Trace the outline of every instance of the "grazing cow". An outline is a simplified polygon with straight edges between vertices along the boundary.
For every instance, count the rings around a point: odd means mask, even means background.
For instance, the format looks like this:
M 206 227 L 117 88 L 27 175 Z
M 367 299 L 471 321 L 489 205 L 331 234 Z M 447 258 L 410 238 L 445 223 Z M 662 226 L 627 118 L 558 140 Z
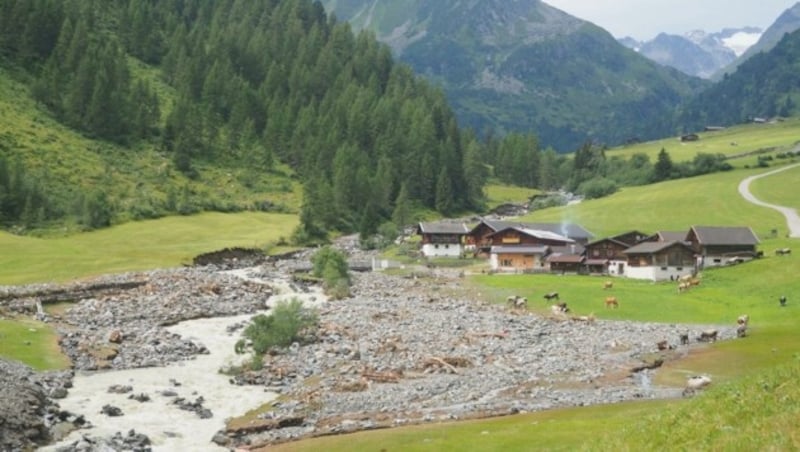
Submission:
M 613 288 L 613 281 L 605 281 L 603 287 L 605 289 L 609 289 Z
M 619 306 L 617 298 L 612 296 L 613 297 L 606 297 L 605 302 L 605 307 L 608 308 L 618 308 Z
M 714 342 L 717 340 L 718 336 L 718 331 L 716 330 L 706 330 L 702 332 L 698 338 L 698 341 L 705 342 Z
M 568 313 L 571 311 L 568 307 L 566 302 L 561 301 L 561 302 L 551 306 L 551 310 L 555 313 Z
M 791 253 L 791 249 L 789 248 L 782 248 L 780 249 L 776 249 L 775 254 L 777 255 L 775 256 L 790 255 Z
M 678 292 L 681 293 L 688 291 L 691 286 L 690 283 L 686 282 L 682 282 L 678 284 Z
M 785 295 L 783 295 L 779 298 L 780 306 L 784 307 L 786 306 L 787 300 Z
M 680 334 L 679 338 L 680 340 L 681 345 L 688 345 L 689 343 L 689 334 Z
M 712 381 L 710 377 L 704 375 L 702 376 L 693 376 L 687 379 L 686 389 L 693 390 L 701 389 L 711 384 Z
M 744 325 L 746 328 L 748 325 L 749 321 L 749 317 L 746 313 L 745 315 L 742 315 L 737 318 L 737 324 L 740 325 Z
M 748 324 L 739 324 L 736 331 L 737 333 L 737 337 L 740 338 L 746 337 L 747 325 Z
M 513 308 L 517 309 L 522 308 L 527 308 L 527 304 L 528 302 L 526 297 L 522 297 L 514 295 L 507 297 L 506 301 L 509 308 Z
M 671 349 L 670 345 L 669 345 L 667 340 L 664 340 L 657 342 L 657 344 L 656 344 L 659 351 L 663 351 Z
M 693 277 L 691 274 L 687 274 L 687 275 L 680 276 L 678 279 L 679 282 L 684 282 L 688 283 Z
M 689 285 L 692 286 L 696 286 L 700 285 L 701 281 L 701 280 L 697 278 L 693 278 L 689 281 Z
M 544 294 L 543 297 L 545 300 L 550 301 L 554 299 L 557 300 L 559 300 L 559 296 L 558 292 L 549 292 L 551 293 Z

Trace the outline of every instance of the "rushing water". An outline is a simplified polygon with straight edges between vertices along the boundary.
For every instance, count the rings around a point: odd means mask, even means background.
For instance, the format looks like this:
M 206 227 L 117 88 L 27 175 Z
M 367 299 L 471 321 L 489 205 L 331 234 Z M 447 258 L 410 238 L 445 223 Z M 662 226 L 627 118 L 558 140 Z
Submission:
M 251 319 L 252 314 L 238 316 L 185 321 L 170 327 L 170 331 L 206 346 L 210 353 L 164 367 L 134 369 L 76 374 L 67 397 L 59 401 L 62 410 L 84 415 L 93 427 L 72 432 L 67 438 L 42 450 L 51 451 L 74 442 L 86 434 L 96 437 L 109 437 L 118 431 L 124 435 L 132 429 L 149 437 L 154 451 L 214 451 L 227 449 L 211 443 L 213 435 L 224 427 L 226 418 L 240 415 L 273 399 L 278 395 L 257 386 L 238 386 L 230 384 L 228 377 L 218 372 L 221 367 L 237 363 L 243 358 L 234 353 L 234 345 L 240 337 L 240 330 L 230 334 L 226 330 L 227 326 Z M 297 297 L 308 303 L 318 303 L 324 300 L 321 292 L 295 293 L 285 281 L 268 281 L 278 293 L 269 299 L 270 306 L 283 299 Z M 163 396 L 162 391 L 173 391 L 188 402 L 193 402 L 202 395 L 202 405 L 213 413 L 213 418 L 203 419 L 193 412 L 182 410 L 173 403 L 176 397 Z M 101 413 L 102 407 L 108 404 L 121 408 L 124 416 L 110 417 Z M 108 393 L 108 388 L 113 385 L 130 385 L 134 390 L 127 394 Z M 146 403 L 127 398 L 142 393 L 147 394 L 152 399 Z M 247 279 L 247 270 L 237 270 L 236 274 Z

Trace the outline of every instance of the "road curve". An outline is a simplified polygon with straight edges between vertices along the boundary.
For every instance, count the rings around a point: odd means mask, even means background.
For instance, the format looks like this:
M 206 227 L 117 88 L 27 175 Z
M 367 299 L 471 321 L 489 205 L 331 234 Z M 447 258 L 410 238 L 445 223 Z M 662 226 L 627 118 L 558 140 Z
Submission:
M 754 204 L 776 210 L 783 214 L 786 219 L 790 237 L 795 238 L 800 238 L 800 216 L 798 216 L 797 210 L 793 208 L 771 204 L 762 201 L 753 196 L 749 189 L 751 182 L 757 179 L 775 174 L 784 171 L 800 166 L 800 164 L 794 164 L 761 174 L 745 178 L 739 185 L 738 190 L 742 197 L 746 200 Z

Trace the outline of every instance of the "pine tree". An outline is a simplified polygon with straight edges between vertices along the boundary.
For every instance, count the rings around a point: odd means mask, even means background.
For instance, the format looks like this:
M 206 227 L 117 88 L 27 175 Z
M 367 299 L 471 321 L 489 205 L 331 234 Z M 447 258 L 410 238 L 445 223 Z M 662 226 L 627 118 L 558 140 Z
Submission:
M 653 181 L 657 182 L 669 179 L 671 178 L 673 170 L 673 164 L 670 157 L 665 148 L 662 148 L 659 153 L 655 164 L 653 170 Z
M 407 187 L 404 183 L 401 187 L 397 197 L 395 200 L 395 206 L 392 215 L 392 220 L 398 228 L 401 231 L 412 222 L 411 213 L 411 205 Z
M 454 210 L 455 204 L 451 182 L 446 168 L 442 168 L 437 181 L 436 188 L 436 199 L 435 204 L 436 210 L 444 215 L 450 215 Z

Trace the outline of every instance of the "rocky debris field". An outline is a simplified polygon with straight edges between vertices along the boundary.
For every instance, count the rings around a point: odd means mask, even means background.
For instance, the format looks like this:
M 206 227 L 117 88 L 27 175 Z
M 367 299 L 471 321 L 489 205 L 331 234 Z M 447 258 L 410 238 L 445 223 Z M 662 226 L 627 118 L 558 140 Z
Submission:
M 68 423 L 78 426 L 84 425 L 83 417 L 61 411 L 53 399 L 58 397 L 58 392 L 70 387 L 71 372 L 59 372 L 37 373 L 30 368 L 17 362 L 0 359 L 0 450 L 5 451 L 25 450 L 33 446 L 47 443 L 51 438 L 51 428 L 58 423 Z
M 286 353 L 265 357 L 263 370 L 238 376 L 235 383 L 263 385 L 286 396 L 256 422 L 232 427 L 215 438 L 222 445 L 262 445 L 313 436 L 416 423 L 500 415 L 568 406 L 579 406 L 645 398 L 681 397 L 681 388 L 658 388 L 650 385 L 648 370 L 657 367 L 666 359 L 675 359 L 688 352 L 703 329 L 716 328 L 722 340 L 736 337 L 734 328 L 611 321 L 598 321 L 585 317 L 543 318 L 521 310 L 514 311 L 472 299 L 456 272 L 436 271 L 425 277 L 404 278 L 376 273 L 356 274 L 352 298 L 329 302 L 320 309 L 320 328 L 316 344 L 289 347 Z M 683 333 L 693 338 L 690 345 L 679 345 Z M 659 351 L 657 343 L 666 340 L 671 349 Z
M 188 359 L 197 354 L 206 352 L 204 346 L 184 339 L 167 331 L 165 327 L 185 320 L 250 313 L 266 308 L 266 302 L 272 293 L 269 286 L 245 280 L 213 266 L 205 266 L 109 276 L 86 282 L 55 288 L 44 286 L 7 287 L 4 292 L 8 309 L 18 312 L 36 312 L 42 294 L 62 293 L 63 299 L 77 301 L 59 314 L 49 315 L 40 311 L 39 317 L 55 325 L 60 335 L 60 345 L 77 370 L 119 369 L 162 366 L 170 362 Z M 91 287 L 104 287 L 99 291 L 92 291 Z M 112 290 L 123 286 L 125 290 Z

